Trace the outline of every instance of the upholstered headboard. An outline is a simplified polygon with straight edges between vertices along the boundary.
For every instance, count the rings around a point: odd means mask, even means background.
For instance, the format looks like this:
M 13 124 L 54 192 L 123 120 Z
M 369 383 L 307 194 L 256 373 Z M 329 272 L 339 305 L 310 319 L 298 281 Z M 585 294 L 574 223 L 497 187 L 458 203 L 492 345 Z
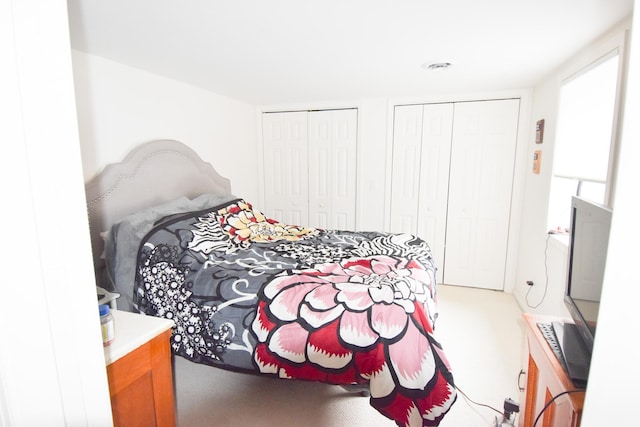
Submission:
M 196 152 L 182 143 L 174 140 L 156 140 L 141 145 L 131 151 L 121 162 L 108 165 L 85 185 L 94 263 L 97 270 L 104 264 L 100 258 L 104 249 L 104 242 L 100 234 L 109 230 L 114 223 L 137 211 L 173 200 L 181 196 L 192 198 L 205 193 L 225 195 L 231 193 L 230 181 L 218 174 L 210 164 L 202 160 Z

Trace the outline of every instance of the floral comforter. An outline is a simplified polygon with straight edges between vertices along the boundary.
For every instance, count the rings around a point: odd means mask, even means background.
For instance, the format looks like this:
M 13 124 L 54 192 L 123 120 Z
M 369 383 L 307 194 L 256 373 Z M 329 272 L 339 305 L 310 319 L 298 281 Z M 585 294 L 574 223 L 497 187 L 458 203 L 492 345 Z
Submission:
M 372 406 L 400 426 L 437 426 L 457 398 L 449 365 L 440 345 L 433 337 L 436 309 L 435 269 L 428 244 L 412 235 L 312 229 L 283 224 L 267 218 L 242 199 L 221 206 L 165 218 L 143 240 L 138 257 L 134 299 L 137 309 L 146 314 L 172 319 L 175 323 L 171 340 L 172 351 L 192 361 L 228 369 L 337 384 L 369 385 Z

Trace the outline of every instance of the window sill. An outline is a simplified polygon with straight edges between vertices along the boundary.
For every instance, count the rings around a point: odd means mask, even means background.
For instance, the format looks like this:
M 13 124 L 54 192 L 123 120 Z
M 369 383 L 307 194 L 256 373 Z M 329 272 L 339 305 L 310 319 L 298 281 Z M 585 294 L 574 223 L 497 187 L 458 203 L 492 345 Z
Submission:
M 568 252 L 568 248 L 570 240 L 570 233 L 549 233 L 547 238 L 548 240 L 548 244 L 556 249 L 561 251 L 566 254 Z

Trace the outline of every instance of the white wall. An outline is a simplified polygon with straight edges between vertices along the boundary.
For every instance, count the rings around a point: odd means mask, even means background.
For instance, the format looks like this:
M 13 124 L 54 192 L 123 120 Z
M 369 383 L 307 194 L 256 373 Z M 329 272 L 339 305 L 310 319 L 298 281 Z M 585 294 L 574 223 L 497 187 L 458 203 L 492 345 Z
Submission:
M 534 88 L 529 134 L 534 136 L 536 120 L 545 119 L 544 142 L 538 146 L 531 137 L 527 149 L 527 158 L 532 160 L 534 150 L 542 150 L 541 174 L 534 174 L 527 168 L 524 185 L 524 195 L 520 233 L 520 241 L 514 294 L 523 311 L 567 317 L 569 316 L 562 300 L 566 281 L 566 262 L 567 258 L 566 239 L 547 236 L 547 211 L 552 169 L 559 96 L 561 81 L 578 71 L 624 42 L 625 31 L 631 28 L 631 19 L 624 21 L 572 57 Z M 535 285 L 530 288 L 526 283 L 527 279 L 533 281 Z
M 210 162 L 219 173 L 231 180 L 233 193 L 250 201 L 258 200 L 259 195 L 258 188 L 255 110 L 253 106 L 183 83 L 137 69 L 100 57 L 73 50 L 73 65 L 84 176 L 86 182 L 107 164 L 120 161 L 130 150 L 141 143 L 156 139 L 176 139 L 190 146 L 206 161 Z
M 13 426 L 107 426 L 112 423 L 88 230 L 74 98 L 66 3 L 62 0 L 0 0 L 0 136 L 3 146 L 0 180 L 5 207 L 0 213 L 3 226 L 0 265 L 2 273 L 0 307 L 0 425 Z

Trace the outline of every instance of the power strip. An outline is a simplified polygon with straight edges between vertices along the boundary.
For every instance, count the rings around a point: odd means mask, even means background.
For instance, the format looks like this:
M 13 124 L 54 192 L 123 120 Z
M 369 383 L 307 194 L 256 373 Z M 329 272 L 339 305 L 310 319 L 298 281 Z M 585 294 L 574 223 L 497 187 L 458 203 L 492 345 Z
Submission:
M 519 404 L 511 399 L 507 397 L 504 402 L 504 412 L 501 419 L 495 418 L 494 427 L 515 427 L 514 423 L 514 419 L 512 419 L 512 415 L 519 412 L 520 408 Z

